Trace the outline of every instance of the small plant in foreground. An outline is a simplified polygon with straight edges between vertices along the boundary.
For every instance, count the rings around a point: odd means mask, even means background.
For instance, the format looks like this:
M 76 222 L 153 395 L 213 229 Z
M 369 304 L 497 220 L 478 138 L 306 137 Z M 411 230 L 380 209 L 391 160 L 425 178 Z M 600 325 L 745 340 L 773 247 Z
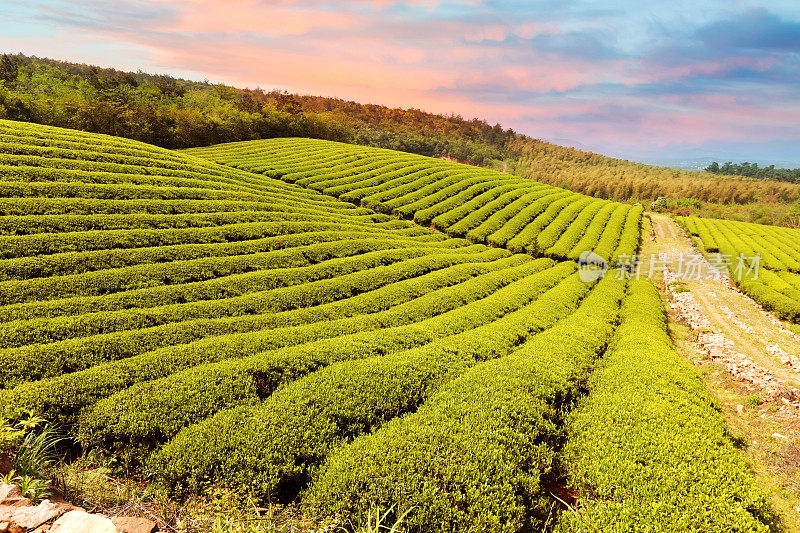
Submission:
M 390 525 L 388 525 L 388 521 L 395 508 L 393 505 L 384 511 L 380 506 L 372 506 L 367 512 L 365 517 L 360 517 L 356 524 L 351 523 L 349 528 L 342 527 L 339 531 L 346 532 L 353 531 L 356 533 L 400 533 L 406 530 L 402 526 L 406 517 L 413 511 L 413 507 L 409 508 Z
M 42 425 L 45 421 L 31 412 L 6 406 L 0 418 L 0 457 L 4 458 L 11 467 L 11 472 L 0 478 L 4 483 L 17 485 L 23 496 L 35 502 L 50 496 L 49 484 L 41 478 L 48 478 L 57 460 L 56 448 L 64 439 L 52 425 Z
M 12 467 L 24 475 L 30 475 L 40 477 L 47 477 L 58 459 L 57 448 L 64 439 L 56 428 L 48 424 L 35 431 L 31 430 L 27 431 L 12 456 L 11 461 Z
M 45 481 L 33 478 L 27 475 L 23 476 L 16 475 L 18 474 L 13 470 L 4 476 L 0 476 L 0 481 L 7 484 L 13 484 L 18 487 L 23 497 L 27 498 L 36 503 L 50 496 L 50 489 Z
M 0 418 L 0 454 L 11 455 L 21 443 L 27 433 L 45 420 L 35 416 L 29 411 L 21 410 L 6 406 Z

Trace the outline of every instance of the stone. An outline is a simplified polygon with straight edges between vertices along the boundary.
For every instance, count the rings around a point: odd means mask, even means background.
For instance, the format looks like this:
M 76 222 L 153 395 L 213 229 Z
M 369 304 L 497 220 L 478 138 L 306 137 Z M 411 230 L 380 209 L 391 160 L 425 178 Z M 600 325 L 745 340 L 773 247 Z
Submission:
M 744 405 L 740 404 L 737 404 L 736 409 L 738 413 L 742 414 L 744 411 Z
M 28 507 L 32 507 L 32 503 L 29 499 L 22 497 L 18 498 L 10 498 L 5 500 L 0 506 L 0 520 L 6 512 L 10 512 L 10 508 Z
M 0 522 L 0 533 L 8 533 L 10 525 L 12 525 L 8 522 Z
M 117 530 L 112 521 L 104 516 L 90 514 L 84 511 L 73 510 L 68 512 L 60 517 L 53 525 L 48 533 L 117 533 Z
M 154 533 L 157 529 L 157 524 L 153 521 L 145 518 L 129 517 L 115 517 L 110 520 L 116 527 L 118 533 Z
M 32 504 L 29 499 L 23 497 L 19 489 L 16 485 L 4 483 L 0 482 L 0 506 L 13 506 L 17 507 L 26 506 L 31 506 Z
M 32 530 L 49 521 L 62 515 L 67 509 L 65 506 L 53 503 L 48 500 L 44 500 L 38 506 L 16 507 L 8 507 L 0 506 L 0 520 L 10 522 L 19 526 L 27 530 Z
M 10 457 L 6 454 L 0 454 L 0 475 L 6 475 L 10 473 L 12 469 L 12 462 Z

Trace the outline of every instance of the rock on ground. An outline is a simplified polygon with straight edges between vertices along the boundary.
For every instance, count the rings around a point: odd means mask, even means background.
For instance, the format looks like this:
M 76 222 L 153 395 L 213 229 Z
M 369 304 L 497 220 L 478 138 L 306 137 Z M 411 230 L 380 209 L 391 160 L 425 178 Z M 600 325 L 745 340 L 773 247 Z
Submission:
M 0 483 L 0 533 L 154 533 L 157 528 L 156 523 L 148 519 L 128 517 L 117 517 L 110 519 L 102 515 L 92 514 L 70 504 L 45 500 L 34 507 L 30 499 L 23 497 L 16 485 Z
M 156 523 L 148 519 L 131 517 L 114 517 L 111 520 L 116 527 L 118 533 L 154 533 L 157 529 Z
M 90 514 L 84 511 L 76 511 L 67 512 L 57 520 L 49 530 L 49 533 L 117 533 L 117 529 L 111 520 L 103 516 Z

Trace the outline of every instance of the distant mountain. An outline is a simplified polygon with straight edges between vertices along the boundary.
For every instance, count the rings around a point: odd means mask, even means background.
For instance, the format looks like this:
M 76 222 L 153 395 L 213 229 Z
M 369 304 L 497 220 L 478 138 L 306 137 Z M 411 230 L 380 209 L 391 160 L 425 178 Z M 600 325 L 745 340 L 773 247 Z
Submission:
M 708 157 L 677 159 L 656 159 L 642 160 L 643 163 L 653 165 L 686 170 L 703 170 L 713 162 L 715 161 L 719 162 L 720 158 Z

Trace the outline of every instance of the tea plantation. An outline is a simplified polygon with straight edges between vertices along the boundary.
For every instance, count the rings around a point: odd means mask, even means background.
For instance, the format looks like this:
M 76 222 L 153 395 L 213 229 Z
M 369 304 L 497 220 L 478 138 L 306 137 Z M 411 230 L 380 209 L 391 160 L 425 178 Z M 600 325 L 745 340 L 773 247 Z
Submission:
M 250 492 L 263 502 L 295 502 L 310 516 L 354 516 L 376 505 L 392 509 L 412 531 L 540 531 L 543 527 L 605 531 L 768 531 L 772 514 L 697 372 L 678 355 L 668 335 L 662 301 L 649 281 L 631 281 L 614 269 L 597 281 L 582 281 L 575 258 L 587 249 L 612 262 L 638 251 L 642 208 L 593 198 L 493 171 L 403 153 L 309 139 L 251 141 L 176 152 L 121 138 L 0 120 L 0 402 L 27 408 L 67 428 L 85 448 L 115 455 L 144 478 L 167 485 L 178 496 L 220 485 Z M 791 271 L 800 256 L 776 242 L 772 256 Z M 553 498 L 566 489 L 577 496 L 568 509 Z
M 697 246 L 704 251 L 713 264 L 719 265 L 721 271 L 726 271 L 741 290 L 779 318 L 800 324 L 800 230 L 766 225 L 734 221 L 706 219 L 694 217 L 679 217 L 678 221 Z

